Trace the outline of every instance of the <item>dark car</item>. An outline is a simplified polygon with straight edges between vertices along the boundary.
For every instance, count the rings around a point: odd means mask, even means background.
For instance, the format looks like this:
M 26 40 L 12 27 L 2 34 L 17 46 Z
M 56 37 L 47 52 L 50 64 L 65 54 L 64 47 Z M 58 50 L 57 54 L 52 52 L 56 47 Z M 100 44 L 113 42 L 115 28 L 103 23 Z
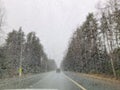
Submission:
M 60 68 L 56 69 L 56 73 L 60 73 L 62 71 L 59 69 Z

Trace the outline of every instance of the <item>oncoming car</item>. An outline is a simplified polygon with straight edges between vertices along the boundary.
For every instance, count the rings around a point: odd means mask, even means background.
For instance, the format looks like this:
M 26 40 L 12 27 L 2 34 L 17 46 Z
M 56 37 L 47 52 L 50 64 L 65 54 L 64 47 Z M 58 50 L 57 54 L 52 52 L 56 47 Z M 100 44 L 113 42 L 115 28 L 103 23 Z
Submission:
M 56 69 L 56 73 L 60 73 L 62 71 L 59 69 L 60 68 Z

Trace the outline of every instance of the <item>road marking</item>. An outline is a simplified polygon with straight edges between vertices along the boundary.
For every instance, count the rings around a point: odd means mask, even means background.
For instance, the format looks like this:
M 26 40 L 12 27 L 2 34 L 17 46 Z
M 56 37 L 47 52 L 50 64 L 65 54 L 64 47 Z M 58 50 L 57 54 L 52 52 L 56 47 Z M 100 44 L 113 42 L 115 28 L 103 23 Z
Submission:
M 63 74 L 66 78 L 72 82 L 77 86 L 83 90 L 88 90 L 86 89 L 81 85 L 79 84 L 75 81 L 63 73 Z

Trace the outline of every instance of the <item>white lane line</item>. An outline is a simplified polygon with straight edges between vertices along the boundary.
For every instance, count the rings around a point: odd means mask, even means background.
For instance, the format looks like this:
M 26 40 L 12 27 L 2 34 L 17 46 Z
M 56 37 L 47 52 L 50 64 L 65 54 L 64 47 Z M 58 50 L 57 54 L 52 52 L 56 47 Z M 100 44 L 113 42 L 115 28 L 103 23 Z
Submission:
M 79 84 L 75 81 L 69 77 L 67 76 L 63 73 L 63 74 L 66 78 L 72 82 L 77 86 L 83 90 L 87 90 L 87 89 L 83 87 L 83 86 Z

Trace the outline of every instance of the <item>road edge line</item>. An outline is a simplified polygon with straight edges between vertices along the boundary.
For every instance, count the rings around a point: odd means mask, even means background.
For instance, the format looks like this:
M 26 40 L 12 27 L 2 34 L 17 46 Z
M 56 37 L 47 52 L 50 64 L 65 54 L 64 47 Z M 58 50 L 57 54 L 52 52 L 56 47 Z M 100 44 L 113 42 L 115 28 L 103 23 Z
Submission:
M 87 90 L 87 89 L 83 87 L 83 86 L 79 84 L 75 81 L 63 73 L 64 76 L 70 81 L 83 90 Z

